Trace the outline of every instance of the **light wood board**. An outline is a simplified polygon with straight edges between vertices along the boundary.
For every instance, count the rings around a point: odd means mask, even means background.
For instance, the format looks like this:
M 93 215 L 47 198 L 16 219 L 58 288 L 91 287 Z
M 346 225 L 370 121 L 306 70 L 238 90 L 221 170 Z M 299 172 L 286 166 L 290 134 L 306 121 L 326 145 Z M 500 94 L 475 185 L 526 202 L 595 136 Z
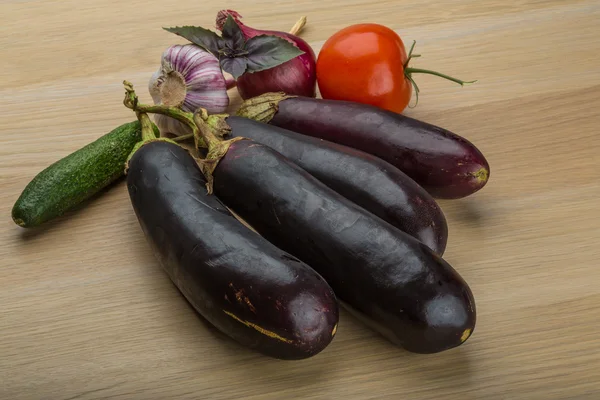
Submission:
M 5 0 L 0 3 L 0 238 L 0 399 L 255 399 L 463 399 L 600 399 L 600 202 L 600 137 L 600 1 L 499 1 L 367 0 L 230 1 L 147 1 Z M 408 44 L 415 38 L 420 57 L 413 65 L 438 70 L 465 79 L 479 79 L 476 84 L 464 88 L 431 76 L 417 76 L 422 92 L 418 106 L 405 113 L 456 132 L 475 142 L 491 163 L 491 182 L 479 193 L 464 200 L 440 202 L 449 220 L 450 236 L 446 258 L 469 282 L 477 301 L 478 322 L 473 336 L 462 347 L 436 355 L 414 355 L 395 348 L 343 312 L 335 341 L 317 357 L 298 362 L 275 361 L 248 351 L 211 330 L 184 301 L 151 254 L 132 211 L 123 181 L 76 211 L 40 230 L 26 231 L 13 224 L 9 211 L 24 186 L 44 167 L 134 117 L 122 104 L 124 78 L 134 82 L 143 102 L 151 101 L 145 86 L 167 45 L 184 42 L 160 27 L 189 24 L 213 27 L 215 12 L 224 7 L 240 11 L 249 25 L 286 31 L 303 14 L 309 18 L 303 37 L 317 49 L 335 31 L 356 22 L 378 22 L 397 30 Z

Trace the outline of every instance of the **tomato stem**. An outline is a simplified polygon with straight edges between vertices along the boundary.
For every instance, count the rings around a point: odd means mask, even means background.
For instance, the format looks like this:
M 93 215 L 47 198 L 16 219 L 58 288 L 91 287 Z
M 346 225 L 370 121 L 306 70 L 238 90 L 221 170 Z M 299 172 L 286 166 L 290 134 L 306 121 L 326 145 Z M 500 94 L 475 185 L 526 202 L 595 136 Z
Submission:
M 444 78 L 453 82 L 463 85 L 477 82 L 477 80 L 469 81 L 465 81 L 434 71 L 424 69 L 416 68 L 412 68 L 408 66 L 409 63 L 412 58 L 416 58 L 422 56 L 419 54 L 413 54 L 414 49 L 416 44 L 416 40 L 414 40 L 409 50 L 406 61 L 403 66 L 405 75 L 412 85 L 414 87 L 416 100 L 415 104 L 412 108 L 416 107 L 418 103 L 418 99 L 420 91 L 415 81 L 412 76 L 413 73 L 421 73 L 428 74 Z
M 414 80 L 411 75 L 406 76 L 413 86 L 415 90 L 415 103 L 413 107 L 409 106 L 409 108 L 413 108 L 417 106 L 418 104 L 419 94 L 420 90 L 418 86 Z
M 410 75 L 414 73 L 421 73 L 433 75 L 452 81 L 461 85 L 473 83 L 477 82 L 477 80 L 469 81 L 464 81 L 444 74 L 434 71 L 424 69 L 408 67 L 406 68 L 405 69 L 405 75 Z
M 412 44 L 408 54 L 407 59 L 403 66 L 406 69 L 411 59 L 415 57 L 420 57 L 420 55 L 413 55 L 413 51 L 416 45 L 416 40 L 413 40 L 413 44 Z

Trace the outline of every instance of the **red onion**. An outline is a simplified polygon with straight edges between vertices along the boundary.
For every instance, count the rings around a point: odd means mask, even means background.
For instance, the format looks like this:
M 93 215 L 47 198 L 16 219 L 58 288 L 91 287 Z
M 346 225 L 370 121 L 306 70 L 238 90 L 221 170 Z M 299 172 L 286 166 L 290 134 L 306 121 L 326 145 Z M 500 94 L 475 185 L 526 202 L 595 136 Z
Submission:
M 235 19 L 242 31 L 246 40 L 259 35 L 272 35 L 284 38 L 297 46 L 304 54 L 273 68 L 252 73 L 245 73 L 237 79 L 237 87 L 241 97 L 247 99 L 269 92 L 283 91 L 287 94 L 311 97 L 316 97 L 316 59 L 314 51 L 307 42 L 295 35 L 304 25 L 303 21 L 295 25 L 290 33 L 275 31 L 254 29 L 245 25 L 240 21 L 242 16 L 234 10 L 220 10 L 216 19 L 216 28 L 221 30 L 229 14 Z

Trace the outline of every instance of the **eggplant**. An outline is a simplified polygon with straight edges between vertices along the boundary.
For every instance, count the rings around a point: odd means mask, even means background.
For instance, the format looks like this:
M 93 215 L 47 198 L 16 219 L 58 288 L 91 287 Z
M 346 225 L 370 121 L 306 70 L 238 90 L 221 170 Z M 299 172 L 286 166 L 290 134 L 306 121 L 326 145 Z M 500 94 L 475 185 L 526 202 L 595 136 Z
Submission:
M 237 138 L 221 142 L 198 112 L 194 117 L 209 148 L 207 159 L 203 164 L 203 170 L 219 199 L 253 227 L 258 233 L 277 246 L 304 261 L 326 279 L 340 300 L 347 304 L 354 313 L 393 342 L 412 352 L 419 353 L 436 353 L 458 346 L 466 341 L 473 332 L 476 320 L 476 312 L 473 294 L 464 279 L 444 260 L 426 245 L 347 199 L 271 148 L 246 138 Z
M 447 199 L 454 199 L 466 197 L 482 189 L 489 179 L 490 167 L 485 157 L 476 146 L 466 139 L 443 128 L 374 106 L 349 101 L 320 99 L 298 96 L 290 96 L 279 93 L 268 93 L 244 101 L 236 115 L 254 119 L 310 136 L 316 137 L 358 149 L 376 156 L 392 164 L 404 172 L 436 198 Z
M 448 231 L 446 219 L 439 205 L 426 191 L 400 170 L 383 160 L 362 151 L 327 141 L 299 134 L 295 132 L 241 117 L 229 116 L 226 121 L 230 128 L 229 136 L 234 137 L 246 137 L 272 148 L 305 170 L 338 193 L 424 243 L 439 255 L 443 255 L 447 243 Z
M 195 160 L 186 150 L 176 144 L 163 141 L 152 141 L 141 146 L 133 155 L 129 162 L 127 185 L 132 205 L 142 229 L 154 252 L 171 279 L 189 302 L 202 316 L 221 331 L 241 344 L 270 357 L 292 360 L 308 358 L 321 352 L 334 338 L 338 321 L 338 305 L 332 289 L 320 275 L 297 258 L 281 250 L 239 222 L 216 196 L 207 194 L 206 181 Z

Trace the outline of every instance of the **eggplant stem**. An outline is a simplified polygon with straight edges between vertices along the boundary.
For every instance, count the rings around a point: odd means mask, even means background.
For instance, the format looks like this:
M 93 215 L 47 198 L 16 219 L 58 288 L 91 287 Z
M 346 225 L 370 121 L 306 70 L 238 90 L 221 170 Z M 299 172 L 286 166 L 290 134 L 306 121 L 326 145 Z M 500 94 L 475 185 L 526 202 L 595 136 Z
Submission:
M 198 164 L 207 180 L 206 186 L 209 195 L 213 193 L 213 173 L 221 159 L 225 156 L 231 144 L 240 140 L 246 140 L 242 137 L 239 137 L 227 140 L 220 139 L 219 135 L 223 135 L 225 131 L 230 130 L 230 128 L 225 121 L 225 115 L 213 115 L 209 117 L 207 110 L 203 108 L 199 108 L 194 114 L 193 119 L 198 128 L 197 130 L 200 137 L 208 147 L 208 151 L 206 156 L 203 160 L 199 160 Z
M 147 113 L 139 111 L 136 111 L 136 115 L 140 123 L 141 127 L 141 131 L 142 141 L 148 141 L 152 140 L 156 138 L 154 134 L 153 125 Z
M 154 133 L 154 126 L 147 113 L 140 111 L 135 111 L 137 119 L 140 123 L 141 127 L 141 138 L 142 140 L 136 143 L 131 151 L 128 156 L 125 163 L 124 173 L 127 174 L 128 173 L 130 161 L 134 154 L 143 146 L 148 143 L 158 141 L 162 141 L 166 142 L 175 143 L 172 139 L 157 137 Z M 137 99 L 132 96 L 130 98 L 133 104 L 137 103 Z M 125 102 L 128 102 L 127 98 Z
M 148 105 L 139 103 L 139 100 L 131 83 L 125 80 L 123 84 L 126 90 L 124 102 L 123 102 L 126 107 L 131 109 L 137 113 L 152 113 L 164 115 L 171 117 L 185 124 L 191 128 L 193 136 L 196 142 L 196 147 L 206 147 L 203 141 L 198 141 L 201 137 L 198 132 L 198 128 L 194 121 L 193 114 L 182 110 L 176 107 L 163 105 Z
M 213 148 L 218 146 L 222 141 L 216 136 L 211 128 L 206 121 L 208 118 L 208 113 L 206 109 L 200 107 L 193 115 L 193 121 L 197 127 L 196 131 L 198 135 L 202 138 L 207 145 L 209 151 Z
M 182 142 L 194 138 L 194 133 L 190 133 L 192 134 L 188 134 L 175 137 L 170 140 L 173 140 L 175 142 Z

